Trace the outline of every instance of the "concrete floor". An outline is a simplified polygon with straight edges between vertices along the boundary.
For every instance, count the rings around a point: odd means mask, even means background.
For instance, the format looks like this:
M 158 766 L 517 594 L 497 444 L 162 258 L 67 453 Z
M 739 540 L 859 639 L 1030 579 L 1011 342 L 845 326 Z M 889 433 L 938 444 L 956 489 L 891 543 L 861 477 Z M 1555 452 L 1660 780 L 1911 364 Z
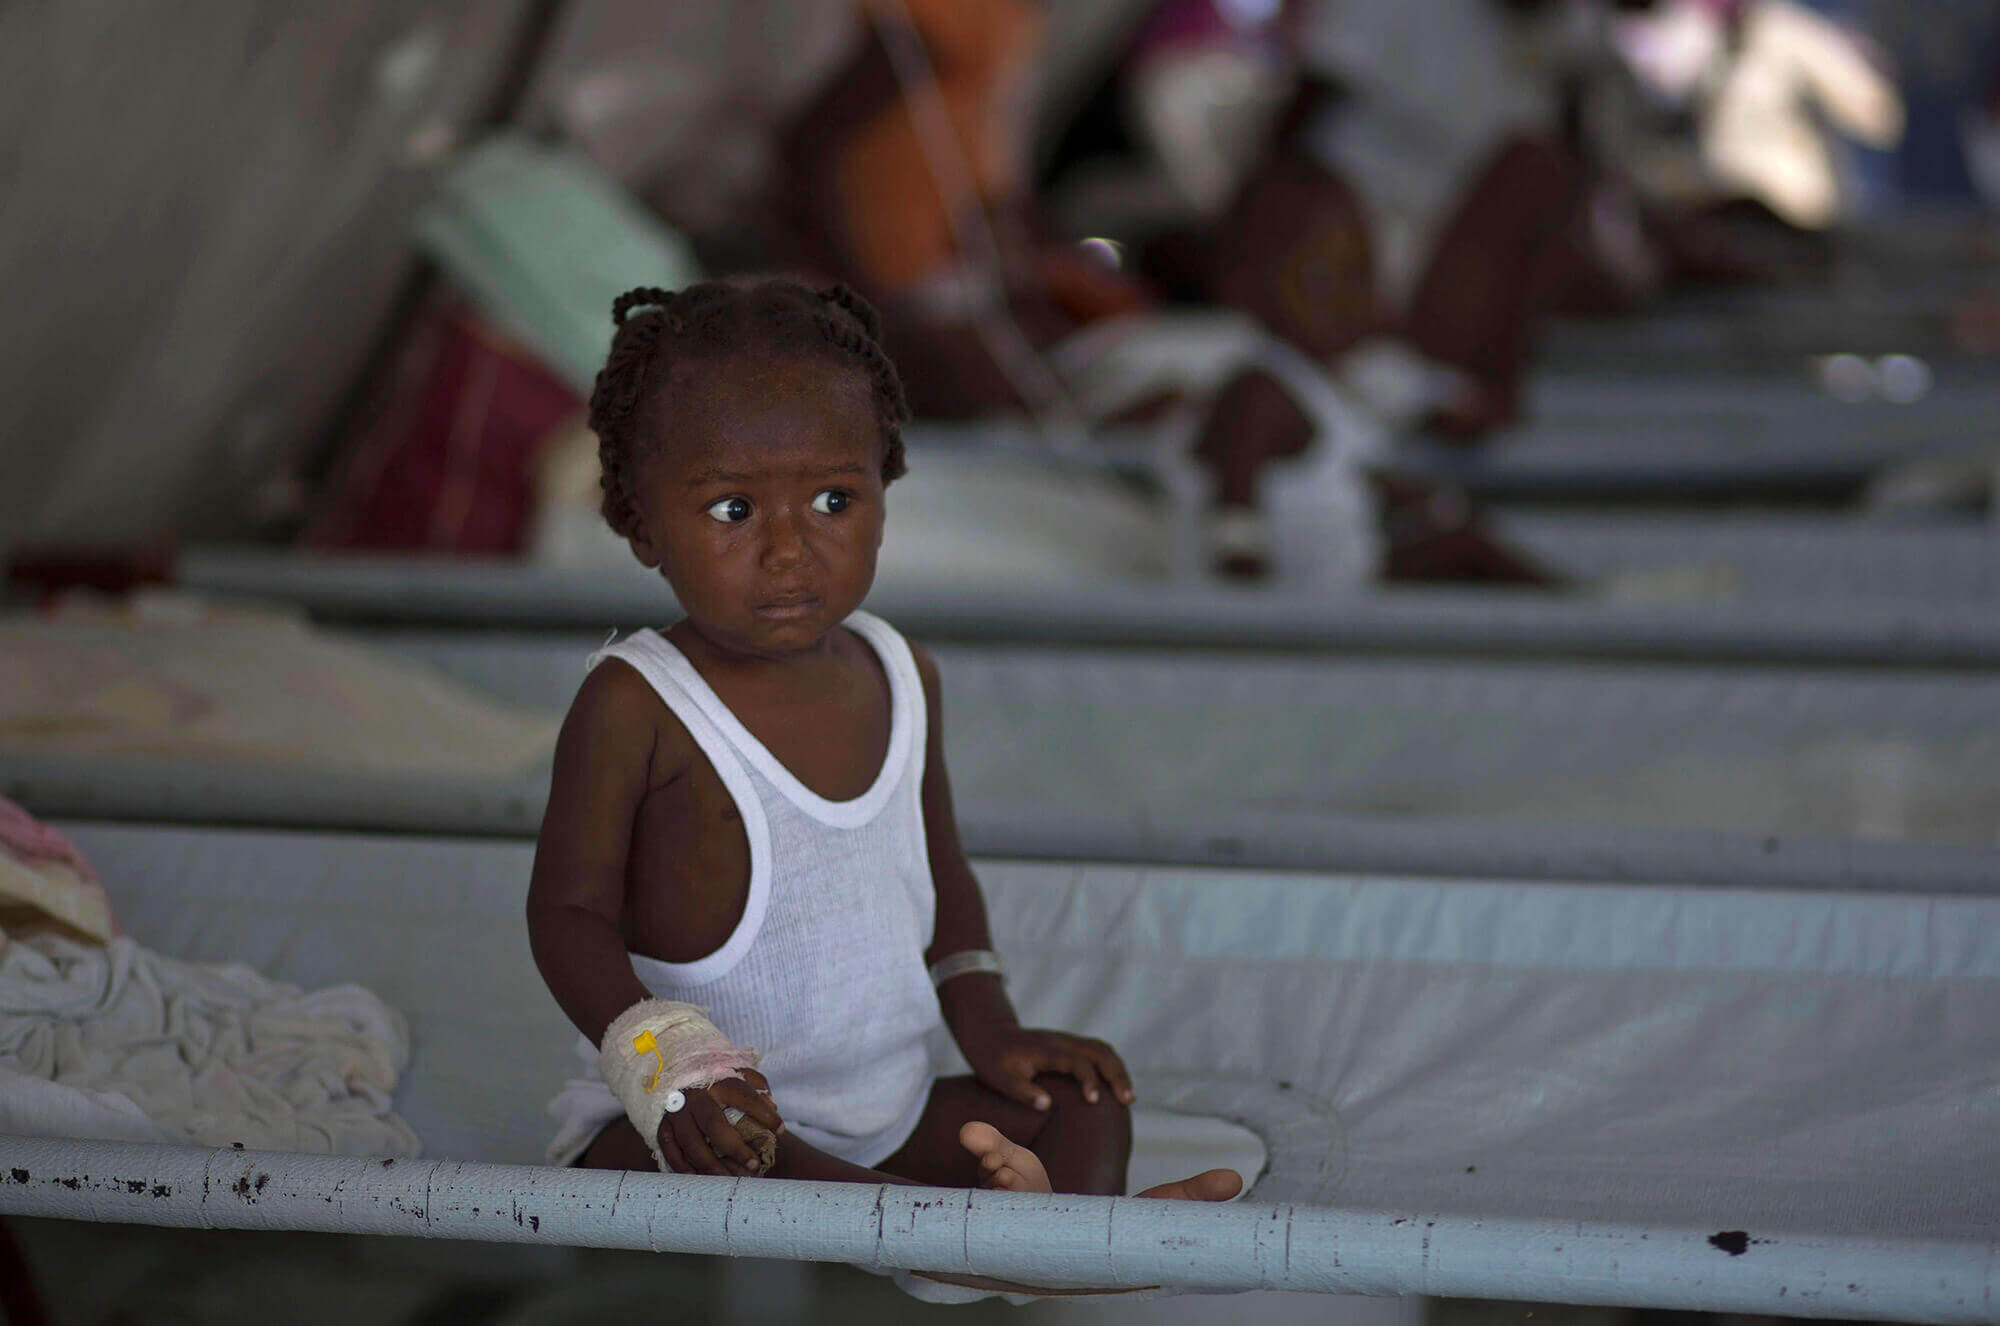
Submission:
M 29 1264 L 52 1326 L 178 1326 L 182 1323 L 281 1322 L 292 1326 L 571 1326 L 654 1319 L 672 1326 L 807 1323 L 849 1326 L 949 1320 L 959 1326 L 1006 1322 L 1015 1326 L 1186 1326 L 1223 1319 L 1231 1326 L 1737 1326 L 1777 1320 L 1631 1310 L 1457 1300 L 1379 1299 L 1279 1293 L 1046 1301 L 1015 1308 L 995 1298 L 956 1308 L 914 1302 L 885 1279 L 845 1266 L 361 1236 L 203 1231 L 13 1218 L 8 1223 Z
M 1422 1326 L 1422 1301 L 1271 1293 L 1034 1303 L 1017 1309 L 996 1298 L 956 1308 L 915 1302 L 885 1279 L 846 1266 L 354 1236 L 203 1231 L 45 1220 L 9 1220 L 46 1305 L 50 1326 L 103 1326 L 266 1321 L 296 1326 L 460 1326 L 561 1326 L 648 1319 L 682 1323 L 850 1323 L 950 1321 L 961 1326 L 1003 1321 L 1017 1326 L 1111 1326 L 1208 1321 L 1225 1312 L 1234 1326 L 1280 1326 L 1301 1321 L 1346 1326 Z

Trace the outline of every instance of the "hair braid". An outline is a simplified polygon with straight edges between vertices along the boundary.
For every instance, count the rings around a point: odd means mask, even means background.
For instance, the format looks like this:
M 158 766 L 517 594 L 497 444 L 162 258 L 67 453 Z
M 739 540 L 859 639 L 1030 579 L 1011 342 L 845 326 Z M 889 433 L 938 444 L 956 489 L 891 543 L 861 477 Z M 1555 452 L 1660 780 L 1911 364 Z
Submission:
M 622 326 L 632 309 L 654 306 L 664 309 L 670 306 L 676 298 L 676 293 L 655 287 L 637 287 L 617 297 L 613 304 L 612 317 L 615 325 Z
M 878 311 L 857 292 L 845 283 L 837 283 L 817 292 L 821 300 L 845 310 L 860 326 L 870 340 L 880 340 L 880 321 Z
M 887 356 L 867 329 L 874 320 L 873 310 L 864 305 L 866 317 L 850 308 L 860 325 L 848 325 L 823 312 L 813 319 L 824 338 L 836 348 L 860 359 L 869 372 L 872 395 L 885 445 L 882 474 L 886 482 L 907 474 L 905 449 L 900 426 L 911 417 L 900 379 Z
M 674 293 L 655 288 L 637 288 L 618 297 L 613 306 L 613 321 L 617 327 L 607 361 L 596 377 L 588 408 L 589 425 L 599 438 L 601 512 L 613 531 L 629 536 L 636 524 L 636 501 L 628 465 L 645 401 L 647 379 L 663 333 L 668 330 L 668 311 L 674 300 Z M 631 318 L 631 309 L 657 305 Z

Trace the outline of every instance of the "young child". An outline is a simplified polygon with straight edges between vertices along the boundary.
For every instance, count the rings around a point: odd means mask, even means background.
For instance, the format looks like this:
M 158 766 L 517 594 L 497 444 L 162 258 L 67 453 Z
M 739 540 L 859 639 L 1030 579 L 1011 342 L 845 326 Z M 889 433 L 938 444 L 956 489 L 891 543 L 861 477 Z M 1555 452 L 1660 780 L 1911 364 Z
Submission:
M 1114 1194 L 1124 1191 L 1133 1089 L 1112 1047 L 1078 1035 L 1020 1027 L 997 970 L 980 890 L 959 843 L 942 755 L 938 670 L 929 655 L 859 608 L 871 586 L 884 525 L 884 487 L 905 470 L 900 427 L 907 415 L 899 377 L 877 343 L 874 311 L 850 291 L 776 282 L 633 290 L 615 302 L 616 337 L 591 399 L 591 425 L 600 440 L 606 520 L 669 582 L 686 617 L 663 632 L 642 631 L 599 654 L 564 721 L 526 909 L 534 959 L 605 1080 L 573 1081 L 552 1109 L 563 1121 L 550 1158 L 594 1167 Z M 1235 1173 L 1218 1169 L 1141 1194 L 1221 1200 L 1241 1188 Z M 974 1073 L 934 1080 L 924 1041 L 942 1020 Z

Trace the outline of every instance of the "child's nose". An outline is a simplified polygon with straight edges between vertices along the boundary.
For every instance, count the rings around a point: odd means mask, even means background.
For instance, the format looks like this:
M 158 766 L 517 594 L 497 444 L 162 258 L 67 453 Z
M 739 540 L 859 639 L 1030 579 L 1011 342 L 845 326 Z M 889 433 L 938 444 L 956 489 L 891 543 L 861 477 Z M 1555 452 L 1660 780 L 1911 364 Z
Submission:
M 766 537 L 763 552 L 763 562 L 768 568 L 779 569 L 805 561 L 807 554 L 803 523 L 797 513 L 782 511 L 766 522 Z

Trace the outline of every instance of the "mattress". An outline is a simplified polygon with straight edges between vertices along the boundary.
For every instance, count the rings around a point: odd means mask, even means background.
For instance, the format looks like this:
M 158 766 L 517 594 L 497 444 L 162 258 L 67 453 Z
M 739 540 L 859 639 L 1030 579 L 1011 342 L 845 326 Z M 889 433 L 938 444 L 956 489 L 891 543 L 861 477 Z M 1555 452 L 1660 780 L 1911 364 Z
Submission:
M 974 850 L 990 854 L 1478 875 L 1495 870 L 1545 878 L 1666 879 L 1723 885 L 1966 888 L 2000 876 L 1999 683 L 1991 674 L 1687 667 L 940 646 L 947 748 L 962 830 Z M 546 798 L 546 763 L 517 773 L 471 765 L 448 775 L 132 756 L 80 759 L 18 750 L 0 753 L 0 789 L 43 814 L 532 836 Z M 597 637 L 382 631 L 365 637 L 375 648 L 525 713 L 552 716 L 569 702 Z
M 947 749 L 956 794 L 964 804 L 1140 809 L 1160 819 L 1226 805 L 1250 811 L 1453 817 L 1549 826 L 1565 822 L 1999 847 L 2000 782 L 1984 771 L 2000 765 L 2000 680 L 1979 673 L 1898 673 L 1435 660 L 939 646 Z M 374 640 L 521 707 L 556 708 L 573 694 L 592 640 L 387 631 Z
M 1928 584 L 1982 584 L 1984 544 L 1960 530 L 1933 544 L 1914 537 L 1895 555 L 1894 590 L 1746 598 L 1742 585 L 1828 583 L 1827 539 L 1789 538 L 1759 542 L 1782 545 L 1777 572 L 1725 570 L 1720 594 L 1709 587 L 1651 597 L 1423 588 L 1340 595 L 1117 579 L 1082 565 L 1026 583 L 886 581 L 878 585 L 869 606 L 907 631 L 932 639 L 1224 648 L 1359 650 L 1495 655 L 1979 667 L 2000 661 L 2000 614 L 1909 591 Z M 322 622 L 384 625 L 591 630 L 647 624 L 672 614 L 672 600 L 658 579 L 635 564 L 602 571 L 569 571 L 504 562 L 377 556 L 328 557 L 237 548 L 188 551 L 180 563 L 181 584 L 200 593 L 296 603 Z M 1704 526 L 1684 544 L 1656 523 L 1638 536 L 1652 546 L 1631 556 L 1608 553 L 1618 540 L 1589 527 L 1552 528 L 1550 548 L 1569 542 L 1588 570 L 1623 574 L 1705 567 L 1716 560 L 1702 549 L 1714 531 Z M 1841 554 L 1847 565 L 1866 568 L 1875 561 Z
M 1723 373 L 1642 376 L 1606 373 L 1538 377 L 1530 384 L 1521 427 L 1472 449 L 1415 439 L 1398 448 L 1393 466 L 1414 476 L 1458 483 L 1496 500 L 1594 496 L 1691 500 L 1704 497 L 1829 496 L 1856 489 L 1882 468 L 1920 458 L 1985 451 L 1993 446 L 1990 418 L 1999 399 L 1990 385 L 1972 377 L 1935 384 L 1920 400 L 1840 399 L 1809 380 L 1736 376 Z
M 395 1105 L 425 1141 L 427 1159 L 384 1174 L 375 1162 L 0 1141 L 24 1179 L 0 1183 L 0 1211 L 91 1218 L 665 1247 L 967 1269 L 1060 1282 L 1445 1294 L 1907 1320 L 1990 1320 L 2000 1254 L 2000 896 L 1731 890 L 988 861 L 978 866 L 1023 1017 L 1105 1036 L 1132 1064 L 1143 1105 L 1240 1121 L 1264 1139 L 1270 1162 L 1242 1203 L 1226 1208 L 961 1193 L 937 1207 L 922 1194 L 533 1170 L 548 1125 L 538 1112 L 563 1071 L 571 1034 L 531 968 L 520 916 L 531 852 L 524 844 L 65 824 L 110 883 L 125 925 L 142 942 L 189 959 L 242 961 L 301 985 L 359 980 L 410 1016 L 414 1056 Z M 276 1178 L 260 1204 L 201 1180 L 240 1169 Z M 126 1185 L 168 1173 L 187 1192 L 167 1200 L 129 1196 Z

